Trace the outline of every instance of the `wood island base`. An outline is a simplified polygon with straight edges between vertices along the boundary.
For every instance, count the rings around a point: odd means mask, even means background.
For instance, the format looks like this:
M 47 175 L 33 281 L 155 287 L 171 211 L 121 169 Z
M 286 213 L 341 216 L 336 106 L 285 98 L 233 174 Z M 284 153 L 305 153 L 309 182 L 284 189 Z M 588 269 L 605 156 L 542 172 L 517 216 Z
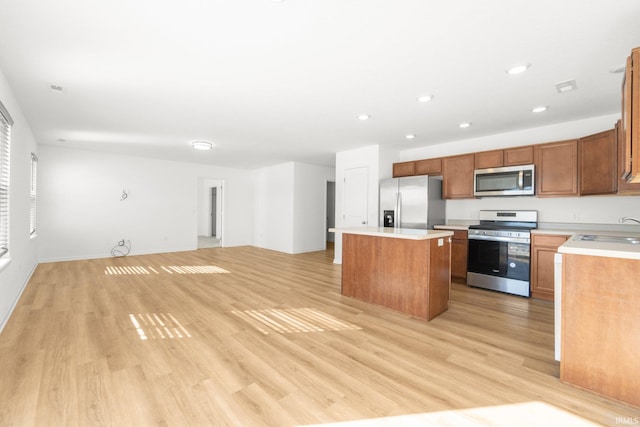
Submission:
M 396 238 L 388 236 L 343 233 L 342 280 L 342 295 L 351 297 L 390 308 L 415 317 L 429 321 L 447 310 L 450 290 L 451 248 L 451 231 L 431 231 L 423 230 L 427 237 L 417 238 Z

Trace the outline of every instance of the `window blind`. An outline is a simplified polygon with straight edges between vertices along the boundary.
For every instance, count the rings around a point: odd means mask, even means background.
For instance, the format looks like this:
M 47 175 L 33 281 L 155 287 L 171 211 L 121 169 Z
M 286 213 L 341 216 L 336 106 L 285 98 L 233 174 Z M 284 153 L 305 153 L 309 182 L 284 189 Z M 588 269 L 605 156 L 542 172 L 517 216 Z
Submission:
M 30 215 L 29 219 L 30 229 L 30 235 L 33 235 L 36 231 L 36 214 L 37 192 L 37 170 L 38 160 L 37 156 L 33 153 L 31 153 L 31 171 L 30 194 Z
M 9 175 L 10 161 L 9 163 L 10 149 L 10 133 L 13 122 L 8 112 L 0 101 L 0 257 L 6 254 L 9 249 L 9 188 L 10 182 Z

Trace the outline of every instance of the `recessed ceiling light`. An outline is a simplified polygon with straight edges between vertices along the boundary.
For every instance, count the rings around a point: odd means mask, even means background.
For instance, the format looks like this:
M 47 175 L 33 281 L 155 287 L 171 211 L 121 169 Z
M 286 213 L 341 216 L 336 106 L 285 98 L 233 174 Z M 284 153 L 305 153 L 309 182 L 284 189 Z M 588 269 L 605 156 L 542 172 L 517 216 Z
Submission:
M 572 91 L 578 88 L 575 80 L 571 79 L 566 81 L 556 83 L 555 86 L 557 90 L 558 93 L 564 93 Z
M 467 128 L 471 126 L 471 123 L 469 122 L 463 122 L 459 124 L 459 127 L 462 128 Z
M 428 94 L 426 95 L 421 95 L 421 96 L 417 98 L 418 102 L 424 103 L 428 102 L 433 99 L 433 95 Z
M 546 106 L 537 106 L 532 109 L 532 112 L 536 113 L 540 113 L 545 111 L 549 108 Z
M 372 117 L 368 114 L 360 114 L 359 116 L 358 114 L 358 119 L 362 121 L 365 121 L 370 119 Z
M 405 138 L 409 140 L 411 140 L 415 138 L 417 136 L 414 134 L 408 134 L 404 136 L 406 137 Z
M 507 70 L 507 73 L 511 75 L 515 75 L 520 74 L 526 71 L 530 66 L 530 64 L 520 64 L 513 66 Z
M 212 142 L 199 140 L 197 141 L 193 141 L 192 144 L 193 148 L 199 150 L 211 150 L 213 146 Z

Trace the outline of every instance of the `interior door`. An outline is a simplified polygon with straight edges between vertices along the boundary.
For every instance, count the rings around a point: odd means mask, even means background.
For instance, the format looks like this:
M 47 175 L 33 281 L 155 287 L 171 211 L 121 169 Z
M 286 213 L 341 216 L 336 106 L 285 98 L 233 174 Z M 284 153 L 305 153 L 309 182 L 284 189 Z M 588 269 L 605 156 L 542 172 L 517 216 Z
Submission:
M 213 187 L 211 190 L 211 219 L 210 217 L 211 225 L 211 236 L 216 238 L 217 234 L 217 187 Z
M 368 167 L 360 167 L 345 169 L 344 185 L 344 197 L 343 204 L 344 208 L 343 212 L 344 226 L 348 227 L 357 226 L 364 226 L 368 224 Z

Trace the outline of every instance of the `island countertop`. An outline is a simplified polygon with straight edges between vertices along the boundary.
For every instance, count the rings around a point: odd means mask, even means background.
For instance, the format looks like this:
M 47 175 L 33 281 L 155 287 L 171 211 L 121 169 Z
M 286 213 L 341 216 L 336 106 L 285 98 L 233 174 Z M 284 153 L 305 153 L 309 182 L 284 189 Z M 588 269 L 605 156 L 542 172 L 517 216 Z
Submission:
M 330 232 L 334 232 L 381 237 L 395 238 L 417 240 L 422 240 L 448 237 L 453 235 L 453 231 L 443 230 L 408 229 L 404 228 L 380 227 L 347 227 L 343 228 L 333 228 L 329 229 Z
M 614 232 L 596 233 L 595 232 L 576 234 L 565 243 L 558 248 L 558 253 L 570 254 L 616 258 L 620 258 L 636 260 L 640 260 L 640 245 L 627 243 L 620 243 L 601 241 L 582 240 L 581 235 L 586 234 L 600 236 L 619 236 L 626 237 L 631 235 L 627 233 L 618 233 Z M 640 239 L 640 235 L 632 234 Z

